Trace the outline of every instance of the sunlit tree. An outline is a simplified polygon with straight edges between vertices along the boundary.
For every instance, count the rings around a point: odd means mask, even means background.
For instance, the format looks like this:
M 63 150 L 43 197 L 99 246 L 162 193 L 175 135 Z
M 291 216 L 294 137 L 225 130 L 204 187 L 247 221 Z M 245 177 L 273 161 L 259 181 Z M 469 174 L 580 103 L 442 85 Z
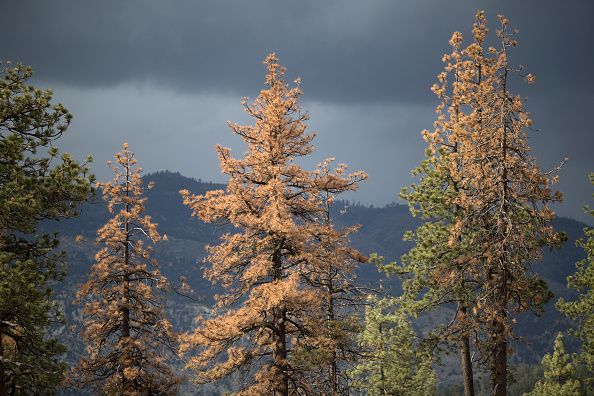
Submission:
M 142 180 L 133 154 L 125 143 L 123 150 L 115 155 L 115 165 L 110 165 L 115 174 L 114 181 L 99 184 L 103 191 L 103 196 L 113 217 L 98 231 L 97 243 L 103 247 L 96 255 L 88 280 L 77 293 L 77 299 L 84 303 L 83 338 L 86 345 L 86 354 L 79 363 L 74 372 L 76 382 L 81 388 L 91 387 L 109 394 L 134 395 L 167 395 L 176 393 L 179 380 L 168 364 L 176 345 L 176 337 L 169 322 L 164 316 L 162 302 L 157 289 L 167 285 L 167 280 L 161 275 L 156 261 L 150 257 L 151 249 L 146 243 L 155 243 L 161 240 L 154 223 L 145 213 Z
M 459 85 L 467 88 L 464 92 L 464 106 L 467 110 L 460 118 L 460 124 L 448 138 L 450 142 L 458 144 L 450 170 L 454 178 L 460 181 L 460 193 L 455 201 L 465 215 L 453 225 L 452 239 L 458 238 L 466 230 L 473 230 L 472 242 L 481 252 L 471 274 L 475 281 L 475 297 L 472 308 L 477 322 L 485 326 L 486 337 L 478 342 L 477 347 L 483 352 L 491 372 L 493 395 L 506 395 L 507 389 L 508 340 L 513 336 L 514 315 L 531 310 L 538 313 L 551 295 L 542 279 L 532 271 L 530 265 L 542 257 L 542 246 L 558 246 L 563 238 L 549 225 L 555 214 L 549 207 L 549 203 L 561 201 L 561 194 L 551 188 L 555 175 L 541 171 L 529 148 L 526 138 L 532 122 L 521 97 L 510 92 L 510 78 L 515 70 L 510 66 L 508 49 L 518 44 L 508 29 L 508 19 L 499 15 L 500 25 L 496 35 L 500 47 L 484 47 L 488 31 L 483 11 L 479 12 L 473 32 L 474 42 L 465 49 L 466 64 L 459 74 Z M 455 35 L 451 41 L 461 43 L 462 35 Z M 529 84 L 535 78 L 527 73 L 524 77 Z
M 554 175 L 540 170 L 527 144 L 526 137 L 532 123 L 520 96 L 512 94 L 509 89 L 510 77 L 516 70 L 509 65 L 508 50 L 517 43 L 507 27 L 508 20 L 500 15 L 500 27 L 496 33 L 498 48 L 485 43 L 488 35 L 487 22 L 483 12 L 478 12 L 472 31 L 473 42 L 464 47 L 462 35 L 456 31 L 450 41 L 454 52 L 443 57 L 446 66 L 433 90 L 442 100 L 437 109 L 438 116 L 433 132 L 425 131 L 424 136 L 428 143 L 427 159 L 415 172 L 421 176 L 421 182 L 403 193 L 414 209 L 430 220 L 408 236 L 417 243 L 394 270 L 409 275 L 403 286 L 416 311 L 454 302 L 457 306 L 454 320 L 437 331 L 448 339 L 460 339 L 467 394 L 471 394 L 472 367 L 468 354 L 471 338 L 479 354 L 480 362 L 489 366 L 492 376 L 492 391 L 494 395 L 506 395 L 508 341 L 513 334 L 514 315 L 531 310 L 538 314 L 551 295 L 543 281 L 531 271 L 530 264 L 542 258 L 542 246 L 556 246 L 564 239 L 549 226 L 554 214 L 547 204 L 561 200 L 561 194 L 552 190 Z M 533 83 L 534 77 L 527 73 L 524 80 Z
M 350 265 L 349 260 L 364 260 L 359 253 L 345 243 L 350 229 L 337 230 L 330 223 L 319 220 L 325 215 L 323 191 L 333 194 L 356 189 L 359 182 L 366 177 L 364 173 L 344 174 L 345 167 L 340 165 L 335 172 L 307 171 L 297 164 L 296 160 L 311 153 L 313 135 L 306 133 L 307 114 L 301 111 L 298 102 L 302 93 L 297 79 L 295 87 L 290 88 L 284 80 L 285 69 L 279 65 L 277 57 L 271 53 L 264 62 L 267 68 L 266 86 L 252 104 L 243 101 L 245 111 L 254 119 L 255 125 L 230 124 L 231 130 L 247 144 L 247 151 L 243 159 L 232 158 L 229 148 L 217 147 L 223 173 L 229 176 L 226 190 L 211 191 L 199 197 L 182 190 L 184 202 L 193 210 L 193 214 L 208 222 L 229 222 L 235 227 L 234 231 L 223 236 L 219 245 L 208 247 L 208 267 L 204 273 L 207 278 L 223 287 L 224 293 L 218 296 L 211 317 L 198 318 L 195 330 L 186 336 L 183 350 L 190 353 L 189 366 L 195 373 L 195 380 L 200 383 L 218 380 L 238 370 L 245 374 L 247 382 L 238 394 L 265 394 L 286 395 L 297 392 L 315 392 L 309 370 L 298 357 L 305 352 L 326 347 L 328 326 L 327 312 L 329 293 L 319 286 L 330 265 Z

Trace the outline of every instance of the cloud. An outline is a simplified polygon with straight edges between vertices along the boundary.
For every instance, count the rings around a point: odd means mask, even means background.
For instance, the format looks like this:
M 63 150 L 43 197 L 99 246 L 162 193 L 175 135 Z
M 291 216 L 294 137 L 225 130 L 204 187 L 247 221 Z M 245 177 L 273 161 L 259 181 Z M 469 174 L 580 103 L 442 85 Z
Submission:
M 225 176 L 220 173 L 215 148 L 217 144 L 232 148 L 234 156 L 241 157 L 245 150 L 244 144 L 226 125 L 227 120 L 243 123 L 253 122 L 242 110 L 238 96 L 182 95 L 153 86 L 126 84 L 108 88 L 79 90 L 67 87 L 57 87 L 56 99 L 64 103 L 75 116 L 71 127 L 60 141 L 61 150 L 76 153 L 81 160 L 90 151 L 94 158 L 93 171 L 102 181 L 113 176 L 105 164 L 120 149 L 122 142 L 128 142 L 135 153 L 140 165 L 148 172 L 167 169 L 180 172 L 185 175 L 206 180 L 225 182 Z M 331 104 L 306 100 L 302 106 L 310 115 L 309 132 L 316 134 L 314 153 L 301 163 L 310 169 L 326 157 L 335 157 L 337 163 L 346 162 L 352 171 L 363 170 L 369 173 L 370 179 L 361 185 L 360 191 L 345 198 L 380 205 L 395 201 L 401 186 L 408 182 L 410 171 L 422 157 L 424 146 L 420 137 L 423 121 L 433 115 L 433 106 L 394 104 L 373 104 L 365 106 Z
M 307 164 L 311 166 L 324 157 L 332 156 L 356 169 L 368 170 L 370 178 L 351 199 L 377 204 L 393 201 L 401 187 L 411 182 L 409 173 L 422 157 L 423 147 L 418 132 L 432 125 L 436 100 L 429 89 L 442 67 L 440 58 L 454 29 L 468 35 L 477 6 L 486 9 L 493 30 L 498 12 L 506 14 L 519 30 L 520 45 L 512 54 L 512 63 L 523 64 L 537 76 L 537 84 L 527 87 L 514 83 L 511 89 L 529 97 L 527 105 L 540 132 L 529 138 L 541 165 L 549 169 L 566 156 L 571 159 L 561 173 L 560 188 L 566 192 L 566 200 L 558 212 L 585 219 L 580 206 L 590 201 L 592 189 L 585 176 L 594 169 L 591 152 L 594 136 L 589 118 L 593 101 L 594 39 L 594 2 L 587 0 L 564 2 L 555 0 L 489 1 L 453 0 L 396 1 L 392 0 L 305 0 L 289 2 L 274 0 L 178 1 L 138 0 L 68 1 L 3 0 L 0 16 L 1 58 L 32 65 L 36 71 L 35 84 L 51 87 L 75 116 L 71 130 L 64 137 L 60 147 L 82 158 L 88 153 L 95 155 L 95 172 L 102 178 L 111 176 L 103 163 L 117 151 L 123 141 L 128 141 L 147 171 L 167 169 L 207 180 L 223 181 L 213 146 L 218 143 L 232 147 L 238 157 L 245 149 L 224 124 L 227 119 L 246 122 L 238 100 L 244 96 L 256 97 L 265 75 L 261 61 L 269 51 L 276 51 L 290 78 L 302 76 L 305 108 L 311 112 L 311 129 L 319 132 L 316 142 L 317 150 Z
M 295 2 L 229 0 L 225 1 L 206 1 L 181 0 L 167 4 L 157 0 L 105 0 L 98 2 L 58 0 L 40 2 L 31 0 L 5 0 L 0 18 L 3 47 L 1 57 L 33 65 L 42 80 L 84 87 L 113 86 L 128 82 L 152 82 L 178 91 L 224 93 L 251 92 L 258 88 L 262 74 L 261 61 L 268 52 L 277 51 L 292 76 L 301 75 L 308 93 L 314 100 L 338 102 L 432 101 L 432 96 L 428 90 L 440 68 L 440 55 L 448 49 L 447 42 L 453 30 L 469 31 L 476 6 L 474 1 L 408 1 L 376 0 L 370 1 L 306 0 Z M 589 74 L 594 64 L 594 56 L 584 41 L 593 42 L 594 28 L 589 19 L 594 9 L 592 1 L 565 2 L 534 0 L 519 2 L 489 1 L 482 3 L 494 23 L 497 12 L 505 12 L 521 30 L 521 44 L 518 59 L 535 70 L 547 89 L 592 90 L 593 84 Z M 581 58 L 577 63 L 567 60 Z
M 60 148 L 65 151 L 76 153 L 79 158 L 91 153 L 95 159 L 91 170 L 100 178 L 104 180 L 113 176 L 105 164 L 121 147 L 125 141 L 135 153 L 140 164 L 146 172 L 161 170 L 179 171 L 186 175 L 215 181 L 221 180 L 215 148 L 216 143 L 230 146 L 242 152 L 242 148 L 238 139 L 234 139 L 226 125 L 226 120 L 230 118 L 244 119 L 238 98 L 213 95 L 181 95 L 173 91 L 159 88 L 149 85 L 124 84 L 106 88 L 81 89 L 61 86 L 56 87 L 56 99 L 65 104 L 74 115 L 72 125 L 60 141 Z

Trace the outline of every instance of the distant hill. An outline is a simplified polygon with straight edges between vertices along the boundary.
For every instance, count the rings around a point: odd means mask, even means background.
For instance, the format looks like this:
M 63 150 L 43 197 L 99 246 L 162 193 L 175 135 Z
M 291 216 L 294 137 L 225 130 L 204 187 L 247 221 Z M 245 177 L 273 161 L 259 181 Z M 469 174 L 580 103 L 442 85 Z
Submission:
M 205 245 L 217 243 L 221 232 L 231 230 L 230 226 L 207 224 L 191 216 L 190 210 L 182 204 L 179 189 L 187 189 L 194 193 L 204 193 L 209 190 L 222 189 L 223 185 L 204 182 L 166 171 L 147 175 L 142 178 L 147 182 L 154 181 L 154 187 L 146 192 L 148 200 L 146 205 L 147 211 L 158 225 L 159 233 L 168 235 L 169 239 L 155 246 L 155 254 L 165 275 L 174 283 L 182 276 L 187 277 L 198 301 L 172 295 L 168 303 L 168 311 L 177 330 L 188 330 L 197 313 L 207 311 L 216 290 L 202 276 L 201 268 Z M 421 221 L 410 216 L 407 206 L 394 204 L 381 208 L 353 205 L 342 202 L 333 207 L 333 219 L 338 226 L 361 224 L 359 232 L 352 236 L 352 244 L 366 254 L 376 252 L 389 260 L 397 260 L 410 246 L 402 240 L 403 233 L 415 227 Z M 81 309 L 65 302 L 71 302 L 76 289 L 85 279 L 97 248 L 93 241 L 97 231 L 109 218 L 105 203 L 98 197 L 94 202 L 85 204 L 82 208 L 80 217 L 59 222 L 45 223 L 43 227 L 46 231 L 58 231 L 62 241 L 62 247 L 67 251 L 69 274 L 66 281 L 56 286 L 56 295 L 64 302 L 68 320 L 71 324 L 80 321 Z M 583 257 L 583 251 L 575 247 L 575 241 L 582 236 L 585 224 L 569 218 L 559 218 L 554 221 L 555 228 L 568 233 L 568 240 L 561 250 L 546 251 L 544 261 L 533 264 L 533 269 L 545 278 L 556 297 L 573 297 L 566 288 L 566 277 L 574 271 L 576 261 Z M 518 332 L 525 340 L 516 344 L 515 362 L 536 363 L 551 347 L 556 331 L 567 327 L 568 321 L 553 309 L 552 301 L 541 318 L 527 314 L 520 318 L 517 327 Z M 387 279 L 372 265 L 361 265 L 358 271 L 358 281 L 362 284 L 377 286 L 381 278 L 386 287 L 394 293 L 399 293 L 400 285 L 396 278 Z M 64 327 L 55 330 L 60 333 L 70 350 L 68 360 L 74 360 L 81 351 L 80 341 L 76 334 Z M 84 236 L 84 242 L 73 242 L 76 235 Z M 453 366 L 445 375 L 455 375 L 456 370 Z M 346 213 L 340 213 L 346 204 Z M 430 322 L 436 318 L 424 320 Z

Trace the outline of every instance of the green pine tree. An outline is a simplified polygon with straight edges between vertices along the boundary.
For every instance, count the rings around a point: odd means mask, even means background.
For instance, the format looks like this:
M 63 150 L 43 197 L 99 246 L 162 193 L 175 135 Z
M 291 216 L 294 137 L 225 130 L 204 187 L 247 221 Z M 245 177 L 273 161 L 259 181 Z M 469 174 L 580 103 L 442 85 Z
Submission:
M 537 382 L 534 388 L 531 392 L 523 394 L 525 396 L 580 396 L 580 383 L 576 378 L 576 365 L 573 358 L 568 355 L 565 351 L 562 334 L 560 332 L 555 339 L 553 353 L 545 355 L 542 361 L 544 368 L 544 379 Z
M 365 357 L 353 371 L 352 375 L 356 378 L 354 386 L 370 396 L 390 395 L 399 396 L 426 396 L 436 394 L 436 375 L 432 367 L 432 357 L 430 351 L 422 344 L 418 342 L 418 338 L 406 314 L 399 309 L 399 305 L 393 298 L 384 298 L 370 297 L 365 312 L 365 327 L 360 337 L 361 348 L 365 351 Z
M 476 338 L 477 328 L 471 318 L 474 301 L 472 277 L 470 273 L 475 260 L 473 231 L 469 229 L 454 230 L 457 226 L 462 215 L 456 203 L 459 187 L 450 172 L 448 164 L 454 151 L 445 147 L 435 150 L 427 150 L 426 159 L 413 171 L 413 175 L 419 178 L 419 182 L 407 188 L 403 189 L 400 196 L 408 201 L 411 212 L 414 216 L 420 215 L 424 221 L 416 230 L 407 232 L 403 238 L 414 243 L 410 250 L 402 256 L 400 264 L 392 263 L 380 266 L 385 272 L 398 274 L 403 280 L 402 305 L 412 315 L 433 311 L 447 305 L 456 304 L 451 320 L 433 327 L 427 337 L 433 342 L 455 344 L 460 354 L 460 364 L 463 375 L 464 394 L 468 396 L 474 395 L 473 367 L 471 359 L 470 340 Z
M 42 220 L 57 220 L 77 215 L 77 205 L 89 197 L 92 190 L 93 177 L 88 175 L 87 163 L 80 164 L 67 154 L 60 155 L 54 143 L 66 130 L 72 117 L 62 104 L 51 104 L 52 91 L 38 89 L 26 84 L 33 74 L 31 68 L 20 66 L 14 67 L 3 66 L 0 72 L 0 395 L 53 394 L 56 386 L 62 380 L 65 366 L 60 357 L 66 349 L 55 339 L 47 335 L 47 328 L 62 316 L 57 303 L 51 299 L 51 285 L 64 276 L 64 255 L 56 251 L 58 236 L 40 233 L 38 223 Z
M 571 332 L 577 336 L 581 343 L 580 359 L 585 362 L 587 367 L 590 372 L 594 372 L 594 228 L 588 227 L 584 229 L 585 237 L 577 241 L 577 245 L 583 248 L 586 254 L 586 258 L 576 263 L 576 273 L 568 277 L 568 287 L 579 292 L 577 300 L 573 301 L 565 301 L 562 297 L 557 304 L 557 308 L 566 315 L 575 320 L 577 324 L 577 328 Z M 585 206 L 585 211 L 594 216 L 594 209 Z M 589 179 L 594 186 L 594 173 L 589 173 Z
M 439 85 L 432 87 L 440 102 L 436 108 L 438 116 L 434 124 L 436 130 L 432 133 L 424 129 L 422 135 L 427 144 L 425 159 L 411 172 L 418 182 L 402 189 L 400 197 L 407 201 L 412 215 L 421 217 L 424 221 L 421 225 L 405 234 L 404 239 L 414 243 L 411 249 L 401 257 L 401 262 L 384 264 L 381 258 L 376 260 L 381 270 L 399 275 L 403 281 L 402 306 L 413 315 L 434 310 L 453 303 L 456 307 L 452 320 L 447 324 L 436 326 L 429 336 L 436 342 L 456 343 L 460 352 L 460 363 L 463 375 L 464 392 L 466 396 L 474 396 L 473 369 L 470 350 L 470 339 L 476 339 L 477 328 L 472 320 L 473 294 L 472 269 L 479 254 L 474 248 L 475 231 L 467 227 L 461 227 L 465 214 L 460 208 L 461 185 L 459 173 L 461 167 L 457 158 L 460 147 L 460 143 L 450 137 L 463 126 L 463 112 L 465 92 L 460 75 L 463 71 L 465 50 L 460 48 L 460 43 L 451 39 L 452 53 L 444 56 L 445 71 L 438 76 Z M 447 73 L 451 74 L 451 86 L 447 94 Z

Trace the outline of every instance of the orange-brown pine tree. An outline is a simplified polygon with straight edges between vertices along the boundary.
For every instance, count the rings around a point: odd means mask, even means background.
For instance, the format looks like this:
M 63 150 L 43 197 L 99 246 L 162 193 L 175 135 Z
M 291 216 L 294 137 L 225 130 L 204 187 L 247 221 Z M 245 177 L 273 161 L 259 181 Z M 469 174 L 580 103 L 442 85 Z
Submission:
M 509 93 L 509 78 L 515 70 L 509 65 L 508 48 L 518 44 L 508 30 L 508 21 L 504 16 L 499 17 L 501 26 L 497 31 L 498 47 L 485 47 L 488 31 L 484 12 L 478 12 L 473 30 L 474 42 L 461 50 L 462 35 L 456 31 L 451 40 L 455 52 L 443 59 L 449 64 L 433 90 L 444 99 L 434 133 L 427 133 L 426 137 L 434 147 L 445 146 L 450 148 L 448 171 L 457 188 L 453 203 L 458 214 L 451 228 L 450 243 L 455 244 L 463 235 L 473 247 L 473 256 L 463 261 L 474 263 L 465 273 L 467 285 L 473 285 L 474 298 L 465 321 L 478 337 L 476 345 L 490 367 L 492 378 L 492 395 L 506 395 L 508 342 L 513 335 L 514 317 L 519 313 L 531 310 L 538 313 L 550 295 L 545 283 L 530 268 L 531 263 L 540 259 L 542 246 L 554 246 L 562 242 L 562 236 L 554 231 L 550 223 L 555 214 L 548 208 L 549 203 L 562 200 L 561 194 L 552 190 L 553 174 L 541 171 L 527 144 L 526 135 L 532 123 L 529 114 L 524 110 L 522 97 Z M 447 75 L 454 74 L 452 89 L 448 92 Z M 533 82 L 534 77 L 529 74 L 523 76 L 528 83 Z
M 150 257 L 151 249 L 145 242 L 158 242 L 161 238 L 151 218 L 145 214 L 141 169 L 136 167 L 136 159 L 125 143 L 122 151 L 116 154 L 116 165 L 109 164 L 115 174 L 114 181 L 99 184 L 103 189 L 103 197 L 108 203 L 109 212 L 114 215 L 98 232 L 97 243 L 103 247 L 97 254 L 88 279 L 77 294 L 77 300 L 84 303 L 84 326 L 83 335 L 87 352 L 74 371 L 75 379 L 79 387 L 91 387 L 110 395 L 166 395 L 175 394 L 180 381 L 168 365 L 168 355 L 175 351 L 176 339 L 169 322 L 164 315 L 160 299 L 154 290 L 167 284 L 167 280 L 161 275 L 156 261 Z
M 243 159 L 234 159 L 227 148 L 217 147 L 222 170 L 229 178 L 226 191 L 216 190 L 197 197 L 183 190 L 184 203 L 193 210 L 193 214 L 208 222 L 225 221 L 236 227 L 236 232 L 223 235 L 220 245 L 208 247 L 210 267 L 205 272 L 206 277 L 224 288 L 225 293 L 216 297 L 216 303 L 210 318 L 198 318 L 196 330 L 186 335 L 182 350 L 194 352 L 189 361 L 189 367 L 196 372 L 196 381 L 200 383 L 215 381 L 239 370 L 247 374 L 247 384 L 237 393 L 243 395 L 284 395 L 316 391 L 307 368 L 297 358 L 303 350 L 323 347 L 328 328 L 325 308 L 329 294 L 320 286 L 328 256 L 339 255 L 363 261 L 361 255 L 345 243 L 325 243 L 331 241 L 346 240 L 351 229 L 339 231 L 323 220 L 325 213 L 323 190 L 333 194 L 356 189 L 359 182 L 367 177 L 363 172 L 344 175 L 344 167 L 339 167 L 337 172 L 306 171 L 294 161 L 312 152 L 312 135 L 306 133 L 307 114 L 300 111 L 298 101 L 302 93 L 297 79 L 295 87 L 289 88 L 283 78 L 285 69 L 279 65 L 277 57 L 272 53 L 264 61 L 267 68 L 266 86 L 252 104 L 243 99 L 246 112 L 256 120 L 254 125 L 229 124 L 232 131 L 241 137 L 249 148 Z M 350 264 L 344 259 L 345 271 Z

